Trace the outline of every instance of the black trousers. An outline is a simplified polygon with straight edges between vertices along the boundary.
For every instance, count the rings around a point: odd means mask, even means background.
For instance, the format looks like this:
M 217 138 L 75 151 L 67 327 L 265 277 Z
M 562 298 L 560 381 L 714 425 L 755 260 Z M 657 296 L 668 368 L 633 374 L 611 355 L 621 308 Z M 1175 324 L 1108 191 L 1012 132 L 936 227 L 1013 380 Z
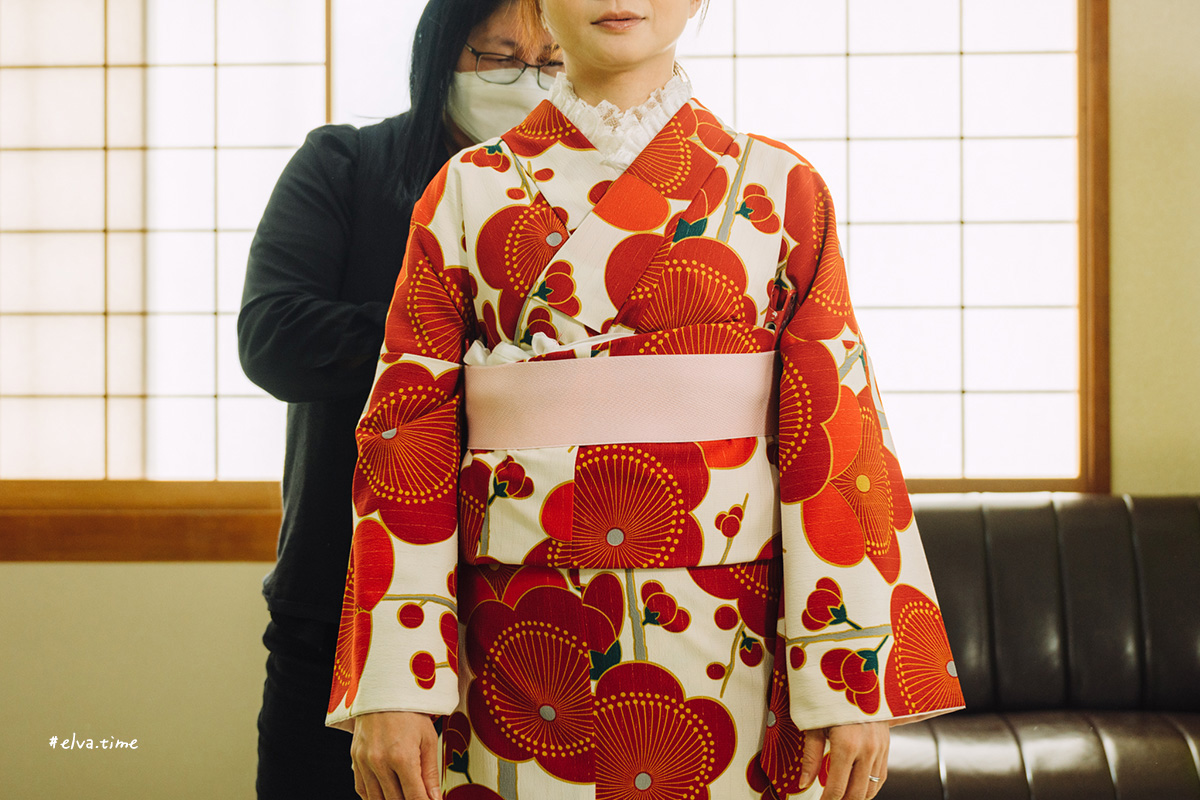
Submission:
M 324 722 L 331 686 L 338 625 L 273 612 L 262 639 L 268 650 L 262 708 L 258 717 L 258 765 L 256 785 L 258 800 L 318 800 L 358 800 L 350 758 L 351 737 L 346 732 L 325 727 Z

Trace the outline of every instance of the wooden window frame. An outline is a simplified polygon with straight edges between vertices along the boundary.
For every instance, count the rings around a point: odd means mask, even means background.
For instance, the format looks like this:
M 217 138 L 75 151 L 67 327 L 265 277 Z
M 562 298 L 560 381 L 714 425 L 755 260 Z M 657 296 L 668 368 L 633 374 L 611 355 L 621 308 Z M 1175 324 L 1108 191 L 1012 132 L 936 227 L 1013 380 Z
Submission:
M 280 518 L 280 488 L 277 482 L 72 481 L 0 480 L 0 562 L 31 561 L 140 562 L 191 561 L 273 561 Z M 1111 473 L 1109 355 L 1109 13 L 1107 0 L 1078 0 L 1079 120 L 1079 276 L 1081 472 L 1075 479 L 914 479 L 907 482 L 912 493 L 990 491 L 1068 491 L 1109 493 Z M 326 119 L 331 113 L 332 0 L 326 0 Z

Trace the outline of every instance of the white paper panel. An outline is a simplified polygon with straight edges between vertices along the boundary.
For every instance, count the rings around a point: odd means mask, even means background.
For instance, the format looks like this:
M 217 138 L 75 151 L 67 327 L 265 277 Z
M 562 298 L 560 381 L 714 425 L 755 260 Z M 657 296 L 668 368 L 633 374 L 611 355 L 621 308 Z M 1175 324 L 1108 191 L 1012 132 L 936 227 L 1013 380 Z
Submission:
M 684 58 L 678 59 L 693 85 L 695 97 L 726 124 L 737 128 L 734 98 L 733 59 L 720 57 L 692 58 Z
M 1078 128 L 1077 83 L 1077 57 L 1073 54 L 1033 55 L 968 55 L 963 58 L 964 108 L 964 134 L 970 136 L 1075 136 Z
M 363 2 L 359 0 L 334 0 L 332 32 L 333 40 L 332 100 L 334 121 L 361 125 L 402 112 L 409 107 L 408 84 L 412 40 L 419 15 L 408 3 L 384 2 Z
M 215 478 L 215 398 L 152 398 L 146 401 L 146 478 L 153 479 L 209 480 Z
M 108 478 L 115 480 L 145 478 L 144 450 L 145 444 L 145 400 L 138 398 L 109 398 L 107 405 L 108 431 Z
M 850 277 L 851 296 L 856 309 L 874 306 L 957 306 L 961 303 L 960 280 L 960 224 L 914 225 L 879 225 L 859 224 L 849 226 L 852 232 L 847 252 Z
M 147 227 L 151 229 L 213 230 L 215 220 L 214 207 L 215 183 L 214 151 L 210 150 L 152 150 L 147 153 Z
M 849 0 L 850 20 L 849 30 L 850 52 L 901 52 L 910 53 L 959 51 L 959 0 Z
M 106 0 L 108 12 L 108 43 L 107 60 L 109 65 L 122 64 L 142 64 L 146 62 L 145 0 Z
M 140 147 L 146 144 L 146 69 L 134 67 L 112 67 L 107 70 L 108 107 L 109 111 L 107 122 L 109 147 Z
M 850 222 L 937 222 L 958 221 L 960 212 L 960 143 L 956 141 L 913 141 L 889 142 L 852 141 L 850 145 Z
M 960 114 L 959 60 L 957 56 L 932 55 L 928 56 L 864 56 L 850 58 L 850 136 L 855 137 L 929 137 L 960 136 Z
M 147 316 L 147 347 L 146 364 L 148 393 L 152 395 L 211 395 L 215 393 L 215 320 L 213 315 L 168 315 L 159 314 Z
M 222 399 L 218 401 L 218 478 L 225 480 L 279 480 L 282 476 L 286 421 L 286 404 L 269 397 Z
M 240 310 L 241 300 L 247 266 L 249 249 L 253 236 L 252 232 L 222 232 L 217 235 L 217 295 L 218 311 L 235 313 Z
M 738 0 L 736 10 L 736 47 L 739 54 L 765 54 L 780 55 L 794 53 L 844 53 L 846 45 L 846 0 Z M 714 0 L 715 4 L 730 0 Z
M 7 395 L 102 395 L 104 391 L 104 318 L 100 315 L 40 315 L 36 316 L 0 316 L 0 393 Z
M 846 72 L 844 56 L 828 57 L 780 58 L 763 58 L 739 60 L 737 68 L 737 104 L 739 130 L 758 133 L 777 139 L 790 139 L 846 137 Z M 786 99 L 778 94 L 782 85 L 788 86 Z
M 259 63 L 323 62 L 325 58 L 325 0 L 218 0 L 218 60 L 222 62 Z M 407 7 L 410 14 L 420 13 L 416 4 L 409 0 L 400 4 Z
M 959 390 L 961 386 L 961 335 L 960 310 L 900 310 L 856 309 L 856 316 L 876 371 L 880 391 L 938 391 Z
M 151 147 L 212 147 L 214 140 L 214 128 L 215 76 L 213 67 L 184 66 L 180 67 L 154 67 L 146 70 L 147 123 L 146 142 Z
M 1079 354 L 1078 339 L 1078 316 L 1074 310 L 1058 309 L 967 309 L 964 313 L 965 353 L 965 386 L 968 391 L 1056 390 L 1073 391 L 1078 387 Z
M 146 238 L 146 288 L 147 310 L 151 312 L 215 312 L 215 234 L 209 233 L 151 232 Z
M 213 64 L 215 60 L 215 9 L 214 0 L 145 0 L 147 51 L 147 64 Z
M 107 225 L 109 230 L 126 231 L 144 229 L 146 222 L 145 186 L 146 182 L 146 152 L 142 150 L 111 150 L 107 152 L 108 169 L 107 192 L 108 201 L 107 212 Z
M 146 342 L 146 317 L 139 314 L 109 314 L 107 318 L 107 346 L 108 354 L 107 377 L 107 391 L 110 395 L 141 396 L 146 392 L 145 370 Z
M 1077 45 L 1077 0 L 1007 0 L 1000 2 L 993 0 L 963 0 L 963 32 L 964 50 L 968 52 L 993 52 L 1074 50 Z
M 0 0 L 0 65 L 51 65 L 102 64 L 104 60 L 104 0 Z
M 108 262 L 107 299 L 109 312 L 139 312 L 144 310 L 144 267 L 145 249 L 144 234 L 136 233 L 108 233 L 107 238 Z
M 258 66 L 254 67 L 219 67 L 218 72 L 217 141 L 220 146 L 300 146 L 309 130 L 323 124 L 325 120 L 325 76 L 323 67 L 303 66 L 274 67 Z
M 1033 478 L 1069 478 L 1078 476 L 1078 453 L 1079 439 L 1078 396 L 1074 393 L 1050 394 L 968 394 L 965 401 L 966 461 L 966 478 L 1028 477 Z
M 734 51 L 734 2 L 725 1 L 710 3 L 705 19 L 701 22 L 699 14 L 688 26 L 677 46 L 677 54 L 682 55 L 732 55 Z
M 101 230 L 104 225 L 104 151 L 10 151 L 0 153 L 0 230 Z
M 962 478 L 962 395 L 958 392 L 934 393 L 895 393 L 883 392 L 883 400 L 885 411 L 904 476 L 908 480 L 919 478 Z
M 0 69 L 0 147 L 16 148 L 104 147 L 104 70 L 99 68 Z
M 964 144 L 964 213 L 966 221 L 1073 221 L 1078 217 L 1077 146 L 1075 139 L 1062 140 L 967 140 Z
M 104 477 L 105 404 L 103 398 L 0 398 L 0 479 L 100 479 Z
M 290 148 L 255 150 L 219 150 L 217 158 L 218 168 L 218 226 L 223 229 L 254 230 L 258 225 L 272 190 L 286 164 L 295 151 Z
M 0 312 L 102 312 L 104 308 L 104 236 L 98 233 L 65 233 L 61 234 L 0 234 Z
M 262 397 L 265 393 L 250 381 L 242 370 L 239 359 L 237 337 L 237 314 L 219 314 L 217 318 L 217 392 L 221 397 L 236 396 Z
M 969 224 L 964 227 L 964 295 L 966 304 L 974 306 L 1005 305 L 1076 305 L 1078 298 L 1078 226 L 1073 223 L 1047 223 L 1028 225 L 998 224 Z

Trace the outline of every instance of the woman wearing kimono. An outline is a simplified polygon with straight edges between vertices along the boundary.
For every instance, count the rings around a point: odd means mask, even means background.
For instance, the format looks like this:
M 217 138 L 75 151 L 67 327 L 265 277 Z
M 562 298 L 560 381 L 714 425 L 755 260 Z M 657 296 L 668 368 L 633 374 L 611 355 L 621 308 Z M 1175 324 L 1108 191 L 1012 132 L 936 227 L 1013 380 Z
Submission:
M 870 798 L 886 778 L 887 726 L 954 710 L 964 702 L 866 348 L 851 308 L 828 188 L 807 161 L 776 141 L 731 131 L 699 102 L 674 67 L 675 43 L 702 0 L 530 0 L 563 50 L 566 72 L 523 124 L 450 160 L 418 203 L 370 400 L 358 426 L 354 535 L 327 724 L 354 732 L 352 754 L 363 798 L 535 798 Z

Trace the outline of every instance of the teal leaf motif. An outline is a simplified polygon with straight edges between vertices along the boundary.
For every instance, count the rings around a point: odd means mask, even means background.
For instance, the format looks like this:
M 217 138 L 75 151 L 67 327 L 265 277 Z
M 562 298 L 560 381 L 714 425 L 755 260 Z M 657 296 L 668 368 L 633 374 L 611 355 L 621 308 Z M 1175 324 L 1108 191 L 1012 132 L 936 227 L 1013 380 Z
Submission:
M 502 148 L 499 142 L 497 144 L 485 146 L 485 152 L 488 154 L 493 155 L 502 153 Z
M 879 659 L 877 650 L 867 649 L 856 651 L 856 653 L 863 661 L 863 671 L 879 672 Z
M 461 773 L 468 776 L 469 781 L 469 752 L 464 750 L 463 752 L 451 751 L 450 759 L 446 767 L 451 771 Z
M 605 654 L 594 650 L 589 651 L 592 666 L 589 673 L 591 680 L 598 680 L 603 675 L 605 671 L 619 663 L 621 659 L 621 654 L 620 641 L 614 643 Z
M 688 223 L 685 219 L 680 219 L 675 233 L 673 239 L 673 243 L 681 241 L 686 238 L 702 236 L 706 229 L 708 220 L 705 217 L 693 223 Z
M 753 213 L 752 211 L 746 202 L 743 202 L 740 207 L 735 213 L 737 216 L 745 217 L 748 221 Z
M 659 619 L 660 615 L 658 612 L 647 610 L 643 624 L 644 625 L 660 625 Z
M 552 291 L 547 282 L 543 282 L 535 292 L 533 296 L 537 299 L 547 301 Z
M 830 609 L 831 615 L 831 624 L 839 624 L 848 622 L 848 617 L 845 605 L 843 605 Z

